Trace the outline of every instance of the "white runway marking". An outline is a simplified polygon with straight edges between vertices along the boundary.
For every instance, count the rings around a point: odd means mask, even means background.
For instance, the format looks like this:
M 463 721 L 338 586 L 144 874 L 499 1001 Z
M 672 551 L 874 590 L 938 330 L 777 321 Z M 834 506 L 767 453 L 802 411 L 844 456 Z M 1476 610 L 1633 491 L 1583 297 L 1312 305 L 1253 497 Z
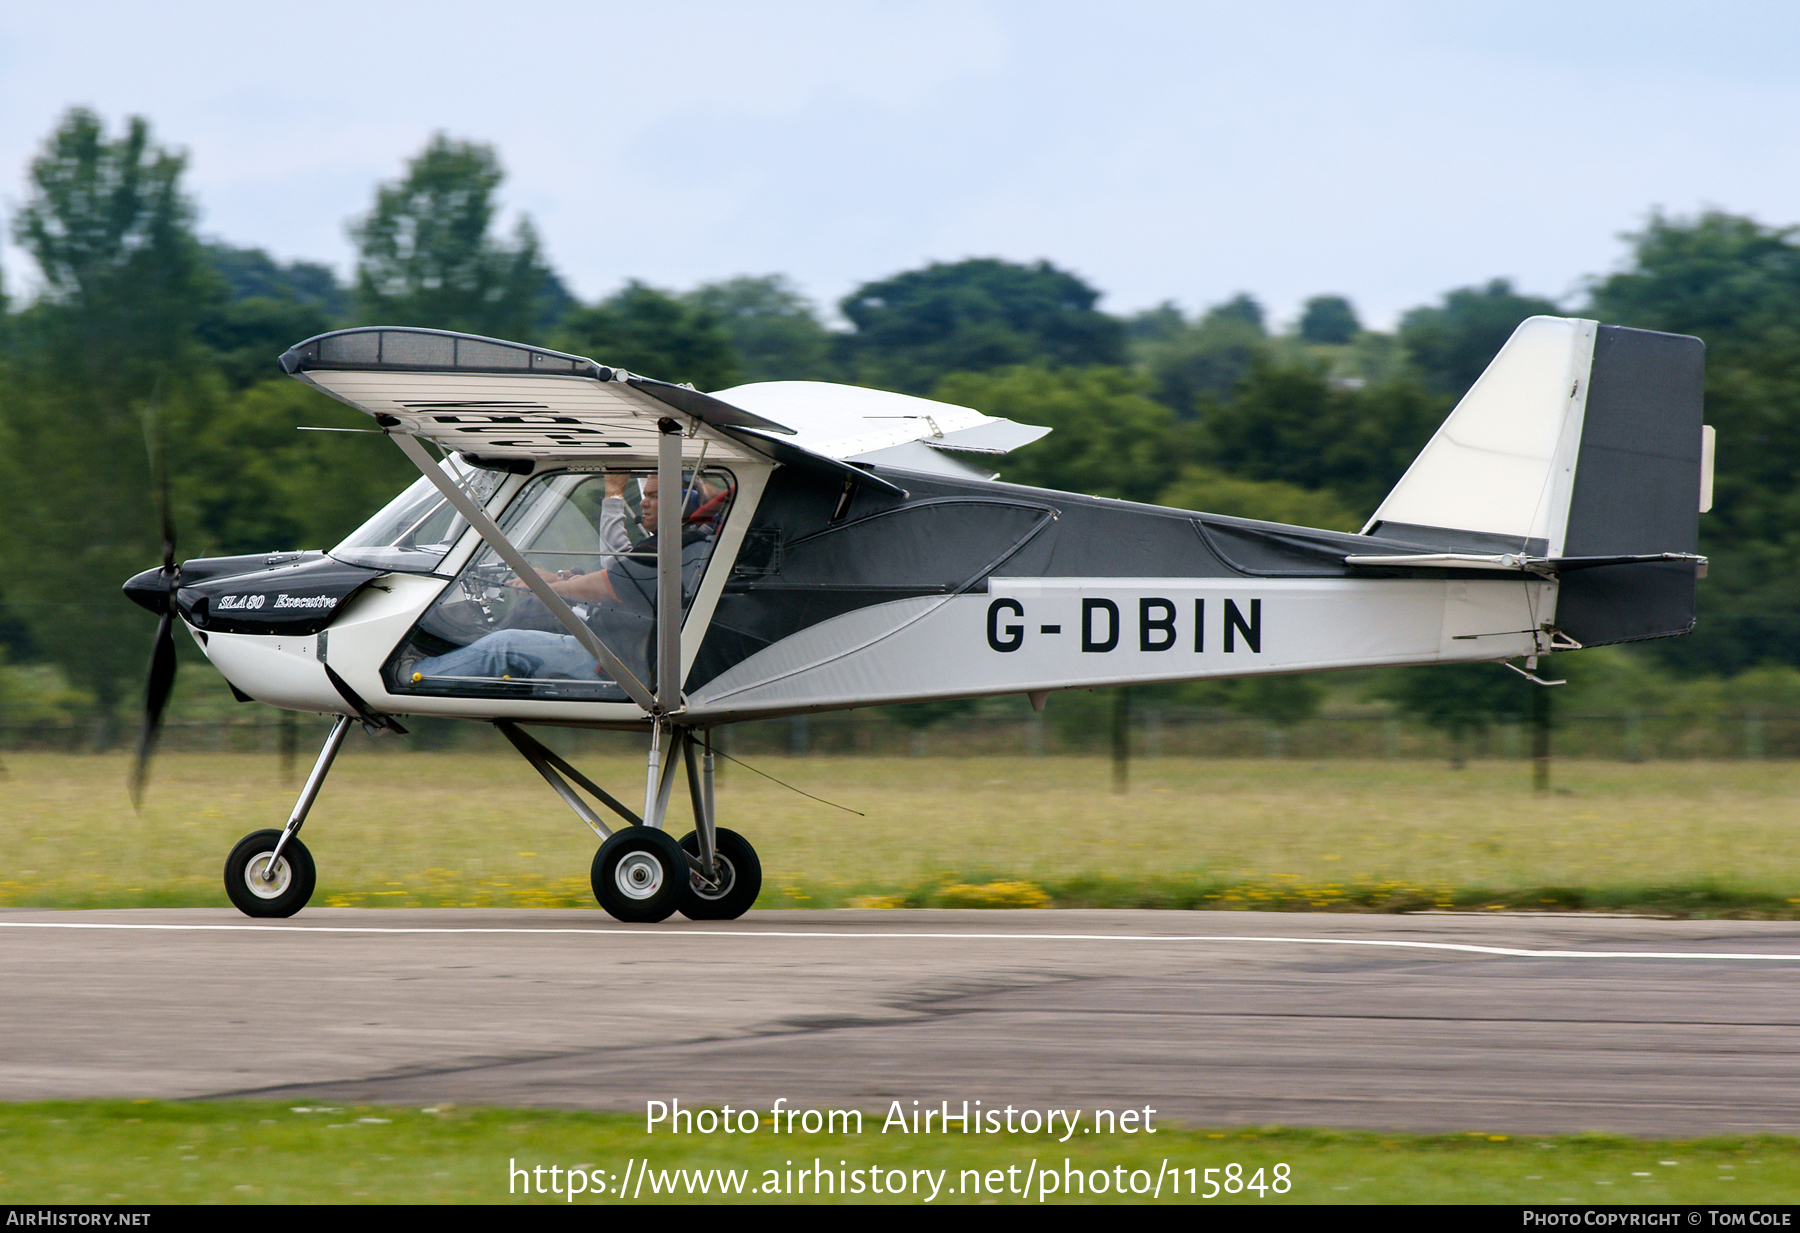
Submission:
M 669 939 L 691 938 L 784 939 L 1011 941 L 1186 943 L 1245 943 L 1393 948 L 1464 953 L 1488 956 L 1571 959 L 1635 959 L 1800 962 L 1800 954 L 1732 952 L 1552 950 L 1399 939 L 1360 939 L 1233 935 L 1178 935 L 944 932 L 927 931 L 857 932 L 825 930 L 695 929 L 652 931 L 647 929 L 546 927 L 300 926 L 244 924 L 0 921 L 0 927 L 145 931 L 262 932 L 286 934 L 567 935 Z

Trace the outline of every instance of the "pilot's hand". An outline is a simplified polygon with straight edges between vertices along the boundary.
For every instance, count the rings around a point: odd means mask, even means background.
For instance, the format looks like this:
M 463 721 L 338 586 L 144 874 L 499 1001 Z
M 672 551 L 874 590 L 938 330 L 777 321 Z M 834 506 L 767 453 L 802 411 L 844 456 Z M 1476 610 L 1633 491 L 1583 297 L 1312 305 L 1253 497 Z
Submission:
M 553 585 L 557 581 L 569 578 L 573 576 L 569 571 L 551 571 L 538 567 L 534 567 L 535 571 L 542 580 Z M 530 590 L 529 586 L 522 580 L 515 576 L 508 580 L 505 585 L 511 589 L 523 592 Z
M 607 472 L 604 477 L 604 492 L 606 497 L 611 498 L 623 497 L 631 477 L 627 473 L 615 472 Z

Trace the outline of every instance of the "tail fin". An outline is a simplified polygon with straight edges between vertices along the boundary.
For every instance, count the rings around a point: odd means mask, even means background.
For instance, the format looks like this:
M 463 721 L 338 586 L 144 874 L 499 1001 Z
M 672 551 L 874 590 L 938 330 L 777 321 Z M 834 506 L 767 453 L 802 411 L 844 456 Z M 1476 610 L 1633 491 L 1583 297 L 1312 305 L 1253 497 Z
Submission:
M 1697 338 L 1616 327 L 1578 319 L 1534 317 L 1522 323 L 1377 510 L 1363 532 L 1449 551 L 1505 551 L 1569 562 L 1560 575 L 1555 625 L 1583 646 L 1688 633 L 1694 620 L 1696 567 L 1692 561 L 1634 562 L 1576 569 L 1571 559 L 1695 552 L 1704 489 L 1702 403 L 1705 346 Z

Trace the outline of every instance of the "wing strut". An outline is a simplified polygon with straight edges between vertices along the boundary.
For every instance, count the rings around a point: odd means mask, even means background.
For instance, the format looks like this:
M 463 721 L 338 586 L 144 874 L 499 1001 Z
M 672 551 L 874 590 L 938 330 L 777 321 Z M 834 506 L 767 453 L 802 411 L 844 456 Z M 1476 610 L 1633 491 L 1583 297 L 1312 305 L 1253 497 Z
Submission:
M 682 530 L 686 507 L 682 485 L 682 430 L 679 423 L 670 417 L 659 420 L 658 459 L 657 577 L 658 592 L 656 702 L 665 714 L 681 710 L 682 658 L 680 641 L 682 616 Z
M 385 425 L 389 435 L 426 478 L 431 481 L 462 516 L 540 600 L 564 628 L 583 646 L 641 708 L 653 714 L 659 713 L 657 702 L 648 689 L 550 587 L 463 489 L 434 463 L 419 442 L 402 427 Z M 677 462 L 677 486 L 672 490 L 677 498 L 671 504 L 679 517 L 679 466 Z

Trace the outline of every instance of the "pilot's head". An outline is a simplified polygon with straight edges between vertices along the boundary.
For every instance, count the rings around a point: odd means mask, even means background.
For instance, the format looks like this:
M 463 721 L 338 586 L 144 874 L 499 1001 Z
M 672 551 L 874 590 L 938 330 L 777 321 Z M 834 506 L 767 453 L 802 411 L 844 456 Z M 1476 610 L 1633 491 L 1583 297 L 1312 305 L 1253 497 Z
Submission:
M 643 478 L 640 484 L 640 522 L 647 533 L 655 534 L 657 530 L 658 504 L 658 479 L 654 474 Z M 685 516 L 691 517 L 706 499 L 704 489 L 694 484 L 688 492 Z

